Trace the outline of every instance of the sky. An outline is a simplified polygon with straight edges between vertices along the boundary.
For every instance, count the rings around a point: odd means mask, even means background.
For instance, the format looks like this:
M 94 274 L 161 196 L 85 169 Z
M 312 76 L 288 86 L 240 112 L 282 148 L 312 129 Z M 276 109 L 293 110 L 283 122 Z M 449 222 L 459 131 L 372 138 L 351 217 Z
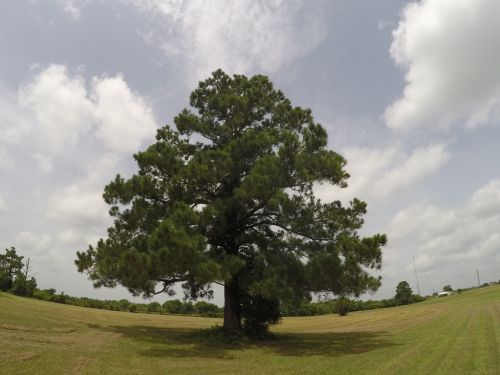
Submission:
M 187 99 L 197 83 L 219 67 L 231 74 L 265 74 L 296 105 L 310 108 L 316 120 L 327 129 L 330 147 L 348 159 L 346 168 L 351 176 L 346 190 L 318 184 L 315 191 L 324 201 L 362 199 L 369 205 L 361 235 L 387 233 L 388 243 L 383 249 L 382 286 L 377 293 L 362 298 L 387 298 L 393 296 L 398 282 L 406 279 L 416 292 L 415 263 L 421 294 L 429 294 L 450 283 L 454 289 L 477 285 L 476 268 L 482 282 L 500 280 L 500 22 L 500 2 L 493 0 L 333 0 L 329 1 L 271 0 L 206 1 L 200 0 L 0 0 L 0 249 L 15 246 L 19 253 L 29 258 L 40 289 L 52 287 L 67 294 L 100 298 L 133 298 L 124 288 L 97 289 L 74 267 L 75 254 L 104 236 L 111 221 L 102 198 L 103 187 L 118 173 L 130 177 L 137 169 L 131 156 L 153 142 L 156 129 L 173 121 L 173 117 L 189 104 Z M 222 295 L 217 289 L 214 303 L 222 304 Z

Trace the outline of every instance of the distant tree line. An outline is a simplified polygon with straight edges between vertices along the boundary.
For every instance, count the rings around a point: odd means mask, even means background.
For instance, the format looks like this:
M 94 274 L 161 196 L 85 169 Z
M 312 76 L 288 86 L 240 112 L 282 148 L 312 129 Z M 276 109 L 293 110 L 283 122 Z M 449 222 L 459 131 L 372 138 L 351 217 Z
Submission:
M 102 300 L 85 297 L 76 297 L 67 295 L 62 292 L 58 294 L 55 289 L 50 289 L 38 290 L 34 292 L 33 297 L 41 300 L 77 306 L 117 311 L 144 313 L 171 314 L 180 314 L 211 317 L 222 317 L 223 310 L 216 305 L 205 301 L 200 301 L 193 303 L 189 301 L 185 302 L 178 300 L 170 300 L 161 304 L 155 301 L 148 303 L 134 303 L 125 299 L 117 300 Z
M 35 279 L 29 275 L 30 271 L 30 259 L 24 261 L 24 257 L 17 254 L 15 247 L 6 250 L 4 254 L 0 254 L 0 291 L 6 291 L 17 295 L 36 298 L 40 300 L 85 307 L 117 311 L 122 311 L 142 313 L 173 314 L 191 315 L 209 317 L 223 317 L 223 308 L 211 303 L 204 301 L 193 302 L 189 301 L 169 300 L 161 304 L 155 301 L 148 303 L 134 303 L 125 299 L 117 300 L 102 300 L 85 297 L 76 297 L 67 295 L 63 292 L 57 293 L 55 289 L 37 289 L 37 284 Z M 326 301 L 319 301 L 315 302 L 303 300 L 299 303 L 280 304 L 281 316 L 308 316 L 334 314 L 346 315 L 349 311 L 358 311 L 392 307 L 423 301 L 425 298 L 414 294 L 406 281 L 402 281 L 397 285 L 395 298 L 379 300 L 351 300 L 345 297 Z
M 394 307 L 399 305 L 395 298 L 388 298 L 390 299 L 374 300 L 365 300 L 335 299 L 327 301 L 304 303 L 298 306 L 286 306 L 283 312 L 283 316 L 308 316 L 332 314 L 346 315 L 346 312 L 351 312 L 369 310 L 384 308 Z M 414 297 L 410 303 L 414 303 L 424 301 L 424 297 L 414 295 Z
M 284 306 L 283 316 L 307 316 L 331 314 L 336 314 L 345 315 L 349 312 L 368 310 L 393 307 L 424 301 L 425 297 L 414 295 L 407 281 L 403 281 L 398 284 L 394 298 L 378 300 L 351 300 L 347 298 L 342 298 L 323 301 L 302 303 L 299 305 L 288 305 Z
M 191 302 L 192 301 L 169 300 L 161 304 L 155 301 L 148 303 L 134 303 L 125 299 L 117 300 L 102 300 L 85 297 L 76 297 L 67 295 L 63 292 L 57 293 L 55 289 L 37 289 L 37 284 L 35 278 L 30 276 L 30 260 L 18 255 L 15 248 L 11 247 L 0 254 L 0 291 L 7 292 L 20 296 L 36 298 L 40 300 L 85 307 L 117 311 L 164 314 L 176 314 L 209 317 L 223 317 L 223 308 L 205 301 Z M 425 297 L 414 294 L 408 282 L 402 280 L 397 286 L 394 298 L 378 300 L 351 300 L 347 298 L 342 298 L 323 301 L 303 301 L 299 303 L 281 304 L 281 316 L 310 316 L 332 314 L 345 315 L 349 312 L 378 309 L 410 304 L 425 300 Z M 443 291 L 454 291 L 449 284 L 443 287 Z M 476 287 L 455 290 L 458 294 Z M 485 283 L 480 287 L 485 287 L 495 283 Z
M 125 299 L 117 300 L 101 300 L 84 297 L 75 297 L 64 294 L 64 292 L 56 293 L 56 289 L 48 289 L 40 290 L 38 289 L 34 292 L 33 297 L 41 300 L 72 305 L 93 308 L 117 311 L 124 311 L 142 313 L 173 314 L 201 316 L 208 317 L 223 317 L 223 308 L 211 303 L 204 301 L 199 301 L 194 303 L 189 301 L 173 300 L 169 300 L 161 304 L 155 301 L 148 303 L 134 303 Z M 310 316 L 332 314 L 342 314 L 342 310 L 347 308 L 347 311 L 359 311 L 390 307 L 394 307 L 398 305 L 397 301 L 393 298 L 380 300 L 369 300 L 365 301 L 359 300 L 335 299 L 327 301 L 309 302 L 298 305 L 283 305 L 282 315 L 286 316 Z M 423 301 L 425 297 L 415 296 L 411 303 Z

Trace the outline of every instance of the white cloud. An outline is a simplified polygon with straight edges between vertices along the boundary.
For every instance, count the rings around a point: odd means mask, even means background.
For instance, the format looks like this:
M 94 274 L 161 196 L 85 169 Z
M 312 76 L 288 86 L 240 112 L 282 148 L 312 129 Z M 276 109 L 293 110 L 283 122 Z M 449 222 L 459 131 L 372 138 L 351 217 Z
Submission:
M 144 99 L 130 89 L 122 75 L 94 77 L 88 81 L 80 74 L 71 74 L 67 67 L 60 65 L 52 65 L 44 69 L 39 69 L 18 91 L 17 95 L 4 91 L 0 92 L 0 168 L 15 176 L 13 185 L 9 190 L 9 210 L 18 215 L 29 214 L 16 224 L 16 236 L 12 237 L 13 245 L 18 246 L 21 254 L 33 258 L 33 270 L 50 270 L 49 274 L 59 275 L 74 271 L 73 263 L 76 250 L 81 250 L 104 235 L 106 227 L 112 222 L 102 196 L 103 186 L 122 168 L 128 172 L 131 153 L 138 151 L 146 140 L 153 140 L 156 126 L 152 111 Z M 15 192 L 15 184 L 34 186 L 27 195 L 21 196 Z M 8 208 L 0 197 L 0 212 Z M 40 280 L 47 282 L 51 276 L 44 275 Z M 46 173 L 53 173 L 48 179 Z
M 0 195 L 0 212 L 5 212 L 7 210 L 7 206 L 3 198 Z
M 51 236 L 47 234 L 43 234 L 41 235 L 30 232 L 23 231 L 18 234 L 15 241 L 16 245 L 17 246 L 23 249 L 23 254 L 27 254 L 24 256 L 27 257 L 35 256 L 42 259 L 48 249 L 49 251 L 52 241 Z
M 30 125 L 31 121 L 29 121 L 26 114 L 21 110 L 19 102 L 19 93 L 0 87 L 0 148 L 4 160 L 12 160 L 6 148 L 11 145 L 16 145 L 22 143 L 24 140 L 25 135 L 30 133 Z
M 132 91 L 125 81 L 122 75 L 94 77 L 88 90 L 85 80 L 80 74 L 70 75 L 67 68 L 62 65 L 51 65 L 37 74 L 19 90 L 18 101 L 10 110 L 11 114 L 2 114 L 6 124 L 2 129 L 2 133 L 10 144 L 29 141 L 33 143 L 33 155 L 43 170 L 50 171 L 54 168 L 52 156 L 68 150 L 74 150 L 80 141 L 88 142 L 94 139 L 101 142 L 104 147 L 113 152 L 129 154 L 138 151 L 143 142 L 153 139 L 157 127 L 151 109 L 140 95 Z M 11 119 L 21 119 L 16 121 Z
M 56 0 L 59 4 L 63 9 L 63 10 L 69 14 L 76 20 L 80 19 L 82 9 L 91 1 L 89 0 Z
M 156 126 L 152 111 L 138 94 L 132 92 L 124 80 L 122 76 L 107 78 L 94 78 L 93 83 L 92 94 L 95 104 L 94 115 L 99 125 L 96 134 L 106 145 L 115 151 L 127 153 L 138 151 L 142 143 L 148 139 L 152 140 L 156 130 Z
M 500 180 L 496 179 L 477 191 L 470 200 L 461 206 L 453 208 L 440 207 L 425 201 L 413 205 L 398 212 L 393 218 L 387 229 L 389 244 L 386 252 L 388 256 L 386 266 L 393 269 L 402 269 L 401 265 L 405 263 L 401 257 L 414 253 L 417 267 L 429 286 L 433 279 L 444 281 L 448 278 L 464 286 L 473 285 L 474 280 L 471 276 L 476 266 L 481 265 L 486 269 L 493 264 L 497 264 L 500 260 L 500 231 Z M 456 271 L 449 274 L 443 270 L 448 267 Z M 465 276 L 461 271 L 466 272 Z
M 74 184 L 63 189 L 52 196 L 49 202 L 49 210 L 47 214 L 47 218 L 53 218 L 68 222 L 76 223 L 80 225 L 85 224 L 95 226 L 101 225 L 108 218 L 107 209 L 102 197 L 102 192 L 96 191 L 90 191 L 84 188 L 81 188 L 79 184 Z
M 22 109 L 33 112 L 36 123 L 32 125 L 33 133 L 39 135 L 39 140 L 50 153 L 57 153 L 64 147 L 74 145 L 81 134 L 89 130 L 92 122 L 93 112 L 93 103 L 88 99 L 84 79 L 77 75 L 70 78 L 66 67 L 61 65 L 52 65 L 37 74 L 34 79 L 21 89 L 19 95 L 19 102 Z
M 12 167 L 13 166 L 13 162 L 11 157 L 8 152 L 4 149 L 0 148 L 0 170 L 3 169 L 8 169 Z M 1 144 L 0 146 L 1 148 Z
M 68 263 L 68 255 L 55 244 L 51 235 L 46 233 L 42 234 L 28 231 L 21 231 L 16 237 L 13 244 L 19 254 L 23 255 L 25 259 L 30 258 L 30 263 L 31 275 L 38 279 L 40 270 L 45 270 L 53 273 L 60 274 L 63 270 L 64 265 Z M 40 278 L 43 280 L 45 275 Z
M 94 235 L 96 231 L 101 232 L 101 230 L 110 224 L 110 218 L 108 212 L 108 207 L 105 203 L 102 197 L 102 192 L 104 184 L 113 178 L 113 174 L 118 169 L 117 164 L 118 158 L 108 155 L 95 160 L 88 165 L 85 177 L 69 185 L 53 191 L 48 200 L 46 217 L 49 219 L 54 219 L 58 221 L 59 225 L 70 225 L 70 227 L 78 227 L 80 232 L 90 235 Z
M 396 145 L 385 148 L 351 148 L 344 150 L 343 155 L 347 161 L 346 169 L 351 176 L 348 181 L 348 189 L 333 189 L 328 185 L 317 186 L 317 192 L 322 199 L 327 200 L 337 199 L 346 202 L 355 197 L 369 201 L 382 199 L 396 192 L 407 188 L 434 173 L 449 160 L 450 156 L 444 145 L 439 143 L 415 149 L 409 154 Z
M 471 200 L 470 204 L 469 209 L 473 214 L 479 218 L 487 219 L 500 213 L 500 180 L 492 180 L 489 184 L 482 188 L 474 194 Z
M 489 0 L 424 0 L 408 4 L 404 9 L 400 23 L 393 33 L 393 41 L 390 51 L 396 63 L 404 68 L 406 84 L 402 97 L 386 109 L 385 116 L 389 127 L 403 129 L 419 126 L 444 127 L 460 122 L 470 127 L 500 119 L 500 76 L 497 69 L 500 64 L 500 2 Z
M 143 143 L 153 141 L 157 126 L 151 109 L 145 99 L 131 89 L 121 74 L 114 76 L 103 75 L 86 79 L 81 68 L 76 74 L 64 65 L 51 65 L 47 67 L 33 66 L 32 75 L 16 92 L 6 89 L 0 89 L 0 169 L 12 183 L 8 188 L 9 207 L 0 196 L 0 212 L 8 211 L 22 220 L 8 221 L 7 230 L 13 245 L 19 248 L 19 253 L 32 258 L 35 276 L 43 286 L 61 286 L 60 278 L 73 277 L 75 252 L 83 249 L 105 235 L 106 229 L 112 222 L 102 196 L 103 187 L 119 171 L 129 173 L 132 167 L 131 154 L 141 149 Z
M 315 2 L 272 0 L 274 1 L 234 1 L 130 0 L 136 7 L 159 18 L 162 25 L 159 29 L 142 33 L 146 40 L 151 43 L 160 45 L 168 57 L 176 60 L 180 66 L 185 67 L 190 81 L 196 81 L 207 76 L 211 71 L 220 68 L 232 73 L 248 73 L 252 68 L 269 72 L 277 71 L 295 59 L 305 55 L 317 46 L 325 35 L 327 10 Z
M 48 173 L 52 172 L 54 169 L 54 164 L 50 157 L 42 153 L 34 153 L 33 156 L 39 166 L 43 172 Z
M 108 208 L 102 197 L 103 186 L 109 181 L 118 169 L 118 157 L 109 155 L 90 161 L 83 177 L 76 180 L 68 185 L 53 189 L 46 199 L 44 220 L 48 223 L 47 233 L 51 235 L 51 250 L 54 255 L 62 258 L 58 267 L 64 268 L 64 273 L 74 269 L 73 263 L 76 251 L 85 249 L 90 244 L 95 244 L 99 238 L 105 236 L 106 230 L 112 223 L 112 219 L 108 213 Z
M 62 287 L 60 276 L 73 267 L 74 254 L 77 248 L 73 248 L 74 242 L 67 238 L 68 234 L 64 230 L 61 234 L 53 235 L 46 233 L 40 233 L 29 231 L 22 231 L 17 234 L 12 245 L 16 247 L 18 253 L 24 256 L 25 259 L 30 258 L 31 273 L 37 280 L 45 284 L 46 280 L 52 278 L 59 279 L 57 285 L 49 284 L 51 287 L 55 286 Z M 46 273 L 39 273 L 44 270 Z

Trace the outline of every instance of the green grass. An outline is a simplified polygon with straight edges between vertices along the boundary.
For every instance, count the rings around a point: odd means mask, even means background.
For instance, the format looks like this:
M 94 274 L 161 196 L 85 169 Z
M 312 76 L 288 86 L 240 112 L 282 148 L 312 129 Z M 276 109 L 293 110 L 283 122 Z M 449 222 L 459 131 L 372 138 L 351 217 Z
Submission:
M 353 313 L 346 317 L 332 315 L 313 317 L 285 318 L 282 324 L 273 329 L 277 337 L 273 340 L 256 342 L 226 343 L 212 341 L 199 330 L 221 322 L 217 319 L 162 315 L 137 314 L 89 309 L 22 298 L 0 294 L 0 374 L 237 374 L 384 374 L 500 374 L 500 286 L 493 286 L 457 295 L 424 302 L 409 306 Z

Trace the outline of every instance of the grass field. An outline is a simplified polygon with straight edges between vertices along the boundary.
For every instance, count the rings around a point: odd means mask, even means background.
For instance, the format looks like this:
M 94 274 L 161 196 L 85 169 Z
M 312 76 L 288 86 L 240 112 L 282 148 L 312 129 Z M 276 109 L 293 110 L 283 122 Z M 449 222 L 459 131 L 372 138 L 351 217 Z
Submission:
M 243 374 L 406 374 L 500 374 L 500 286 L 493 286 L 456 295 L 424 302 L 409 306 L 353 313 L 346 317 L 331 315 L 315 317 L 285 318 L 282 324 L 274 328 L 276 339 L 262 342 L 224 343 L 211 341 L 206 335 L 200 334 L 200 330 L 219 323 L 219 319 L 125 313 L 82 308 L 16 297 L 4 294 L 0 294 L 0 374 L 7 374 Z

